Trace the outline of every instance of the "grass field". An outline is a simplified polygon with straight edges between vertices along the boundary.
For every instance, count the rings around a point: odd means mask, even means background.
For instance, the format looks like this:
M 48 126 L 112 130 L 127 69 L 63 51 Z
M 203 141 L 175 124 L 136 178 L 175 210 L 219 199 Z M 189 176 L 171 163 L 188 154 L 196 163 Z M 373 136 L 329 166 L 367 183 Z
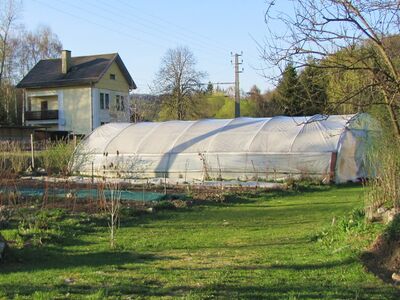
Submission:
M 358 257 L 361 249 L 374 238 L 371 234 L 364 236 L 361 229 L 354 235 L 328 235 L 334 216 L 338 221 L 354 209 L 363 205 L 361 187 L 324 187 L 304 192 L 265 193 L 236 197 L 230 203 L 201 205 L 177 210 L 164 210 L 157 213 L 123 216 L 117 236 L 117 249 L 112 252 L 109 248 L 107 226 L 104 220 L 82 216 L 60 216 L 59 229 L 65 238 L 52 241 L 40 247 L 26 247 L 16 251 L 10 262 L 0 266 L 0 298 L 45 299 L 94 299 L 113 298 L 118 299 L 147 298 L 224 299 L 287 299 L 310 298 L 359 299 L 399 299 L 398 291 L 365 271 Z M 6 237 L 12 238 L 17 230 L 11 228 L 2 232 Z

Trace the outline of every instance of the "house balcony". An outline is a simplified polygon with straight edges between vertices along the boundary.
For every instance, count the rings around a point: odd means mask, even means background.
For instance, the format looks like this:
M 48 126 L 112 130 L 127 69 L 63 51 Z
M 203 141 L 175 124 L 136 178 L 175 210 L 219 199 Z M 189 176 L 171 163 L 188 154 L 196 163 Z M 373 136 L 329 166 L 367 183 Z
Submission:
M 34 121 L 53 120 L 57 120 L 58 118 L 58 110 L 43 110 L 39 111 L 26 111 L 25 114 L 25 120 L 30 121 Z

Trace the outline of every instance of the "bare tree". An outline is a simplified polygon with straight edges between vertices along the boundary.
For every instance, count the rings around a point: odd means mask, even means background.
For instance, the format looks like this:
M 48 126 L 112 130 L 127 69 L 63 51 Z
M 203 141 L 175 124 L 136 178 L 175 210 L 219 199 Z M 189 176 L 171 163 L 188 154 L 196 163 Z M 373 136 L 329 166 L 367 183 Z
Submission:
M 176 47 L 178 48 L 168 50 L 162 60 L 160 69 L 156 76 L 155 85 L 157 92 L 162 96 L 164 108 L 165 106 L 171 114 L 171 116 L 181 120 L 186 119 L 190 107 L 193 103 L 194 95 L 199 89 L 201 80 L 206 76 L 206 74 L 195 69 L 196 65 L 196 61 L 192 52 L 186 47 Z
M 61 43 L 56 35 L 52 32 L 50 28 L 45 26 L 40 27 L 35 31 L 27 31 L 23 29 L 21 24 L 18 23 L 19 12 L 23 6 L 19 0 L 0 0 L 0 122 L 5 124 L 20 123 L 20 116 L 18 116 L 18 111 L 20 106 L 17 102 L 17 92 L 14 85 L 41 59 L 58 57 L 61 51 L 62 47 Z
M 56 58 L 60 56 L 62 48 L 62 44 L 56 34 L 52 32 L 51 28 L 47 26 L 40 26 L 34 31 L 22 31 L 19 38 L 19 44 L 16 52 L 16 56 L 18 59 L 18 68 L 15 68 L 16 72 L 15 76 L 19 79 L 26 75 L 34 65 L 43 59 Z
M 19 3 L 13 0 L 0 0 L 0 87 L 5 73 L 7 60 L 10 56 L 11 51 L 10 47 L 11 33 L 14 27 L 18 17 L 18 13 Z
M 393 35 L 399 34 L 400 18 L 400 2 L 393 0 L 372 1 L 368 0 L 293 0 L 293 11 L 279 9 L 278 1 L 268 1 L 265 17 L 269 35 L 260 47 L 263 58 L 268 62 L 281 67 L 281 71 L 289 63 L 293 63 L 297 68 L 307 66 L 310 56 L 318 62 L 315 67 L 325 68 L 337 73 L 351 71 L 364 73 L 365 79 L 361 85 L 341 99 L 336 99 L 336 105 L 352 102 L 356 96 L 371 88 L 378 93 L 382 103 L 387 108 L 395 134 L 400 139 L 400 124 L 398 114 L 398 110 L 400 106 L 400 76 L 389 47 Z M 333 55 L 339 52 L 343 55 Z M 278 28 L 278 24 L 284 25 Z
M 17 44 L 17 43 L 14 37 L 14 32 L 17 26 L 17 22 L 20 5 L 19 1 L 9 0 L 0 0 L 0 119 L 2 123 L 4 122 L 9 123 L 16 119 L 15 113 L 16 111 L 15 90 L 12 85 L 12 78 L 11 74 L 13 69 L 13 60 L 14 50 Z
M 104 190 L 103 192 L 106 206 L 106 210 L 109 215 L 109 222 L 108 222 L 110 233 L 110 246 L 113 250 L 116 245 L 116 231 L 118 227 L 119 223 L 120 212 L 121 200 L 121 188 L 119 184 L 110 182 L 105 185 L 108 193 L 107 195 Z

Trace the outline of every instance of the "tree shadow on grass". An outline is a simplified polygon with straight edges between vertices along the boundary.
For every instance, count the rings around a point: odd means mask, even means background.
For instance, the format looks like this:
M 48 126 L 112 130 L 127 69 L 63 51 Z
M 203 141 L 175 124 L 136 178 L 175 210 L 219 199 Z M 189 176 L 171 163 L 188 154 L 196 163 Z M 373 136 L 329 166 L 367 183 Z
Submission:
M 163 285 L 159 280 L 143 281 L 135 279 L 131 279 L 129 283 L 126 282 L 110 283 L 105 282 L 101 284 L 95 283 L 82 284 L 79 280 L 70 284 L 63 282 L 61 277 L 59 284 L 49 285 L 29 284 L 0 284 L 0 296 L 2 291 L 11 299 L 17 295 L 31 298 L 34 295 L 39 293 L 42 297 L 37 297 L 37 299 L 50 299 L 54 298 L 69 299 L 72 297 L 75 299 L 79 299 L 89 297 L 89 299 L 105 299 L 109 297 L 119 297 L 123 296 L 128 297 L 142 297 L 157 296 L 161 297 L 169 294 L 170 290 L 162 287 Z
M 216 267 L 212 266 L 206 267 L 192 267 L 188 268 L 182 267 L 159 268 L 157 269 L 167 271 L 169 270 L 178 271 L 182 270 L 201 271 L 220 271 L 233 270 L 240 271 L 263 270 L 277 270 L 300 271 L 310 271 L 315 270 L 336 268 L 350 265 L 358 261 L 355 259 L 349 258 L 344 260 L 332 261 L 323 263 L 311 264 L 267 264 L 245 265 L 230 266 Z
M 1 266 L 1 274 L 9 274 L 17 272 L 28 272 L 59 269 L 64 270 L 82 267 L 104 268 L 108 266 L 121 266 L 126 264 L 145 263 L 149 263 L 158 260 L 173 260 L 173 257 L 163 256 L 147 253 L 138 253 L 127 251 L 106 251 L 89 253 L 60 251 L 46 248 L 32 248 L 28 249 L 22 249 L 20 252 L 14 253 L 14 259 L 6 263 Z
M 320 299 L 324 298 L 337 299 L 398 299 L 399 292 L 390 286 L 380 287 L 365 286 L 361 280 L 357 285 L 348 285 L 334 282 L 324 281 L 308 281 L 288 278 L 287 280 L 276 282 L 264 282 L 257 284 L 236 282 L 217 282 L 213 284 L 197 284 L 189 285 L 185 284 L 172 286 L 165 286 L 163 282 L 156 280 L 149 280 L 131 279 L 130 282 L 82 284 L 78 282 L 70 284 L 62 283 L 53 285 L 40 285 L 0 284 L 0 290 L 5 291 L 10 298 L 17 294 L 24 296 L 32 296 L 35 292 L 48 293 L 54 291 L 58 294 L 78 297 L 94 295 L 101 291 L 101 298 L 114 297 L 131 297 L 135 298 L 160 297 L 169 297 L 178 298 L 190 296 L 194 298 L 207 299 L 289 299 L 305 298 L 310 299 Z
M 304 282 L 300 283 L 288 278 L 288 280 L 275 284 L 267 284 L 262 286 L 252 285 L 241 286 L 236 284 L 215 284 L 196 289 L 191 287 L 191 295 L 198 295 L 211 298 L 224 299 L 300 299 L 325 299 L 323 298 L 335 299 L 398 299 L 399 293 L 395 290 L 389 287 L 385 288 L 364 287 L 361 282 L 359 286 L 350 286 L 343 284 L 332 282 Z M 182 287 L 180 290 L 183 292 Z

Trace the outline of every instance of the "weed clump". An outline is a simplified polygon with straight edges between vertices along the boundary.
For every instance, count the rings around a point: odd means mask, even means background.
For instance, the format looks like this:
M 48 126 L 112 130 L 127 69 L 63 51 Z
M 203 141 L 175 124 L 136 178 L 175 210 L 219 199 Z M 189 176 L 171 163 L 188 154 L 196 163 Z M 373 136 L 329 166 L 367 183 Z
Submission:
M 350 213 L 338 219 L 333 218 L 331 226 L 327 227 L 311 236 L 311 241 L 319 243 L 325 250 L 337 252 L 347 249 L 357 249 L 359 252 L 363 247 L 368 245 L 368 241 L 371 242 L 374 235 L 373 233 L 378 229 L 376 225 L 366 222 L 365 213 L 364 209 L 360 207 L 352 210 Z

